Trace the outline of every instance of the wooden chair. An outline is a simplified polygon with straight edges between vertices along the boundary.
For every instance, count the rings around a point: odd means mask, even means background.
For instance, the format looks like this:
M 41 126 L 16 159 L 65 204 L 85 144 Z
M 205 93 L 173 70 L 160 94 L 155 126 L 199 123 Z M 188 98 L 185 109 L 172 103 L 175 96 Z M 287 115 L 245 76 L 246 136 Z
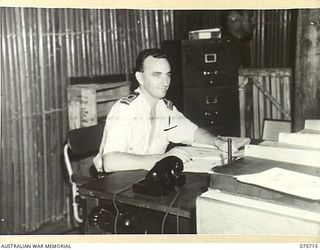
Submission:
M 282 132 L 288 132 L 290 133 L 292 131 L 291 126 L 291 121 L 285 120 L 268 119 L 264 119 L 263 121 L 262 138 L 260 139 L 265 140 L 274 141 L 278 141 L 279 133 Z
M 74 170 L 75 166 L 75 162 L 88 157 L 93 156 L 98 152 L 103 133 L 104 126 L 102 124 L 98 124 L 93 126 L 76 129 L 69 131 L 67 137 L 67 141 L 64 147 L 64 156 L 65 164 L 68 174 L 72 189 L 71 191 L 72 195 L 73 218 L 77 223 L 81 223 L 84 221 L 79 214 L 80 202 L 80 198 L 78 192 L 78 186 L 85 183 L 89 182 L 95 179 L 95 178 L 89 176 L 85 176 L 77 174 Z

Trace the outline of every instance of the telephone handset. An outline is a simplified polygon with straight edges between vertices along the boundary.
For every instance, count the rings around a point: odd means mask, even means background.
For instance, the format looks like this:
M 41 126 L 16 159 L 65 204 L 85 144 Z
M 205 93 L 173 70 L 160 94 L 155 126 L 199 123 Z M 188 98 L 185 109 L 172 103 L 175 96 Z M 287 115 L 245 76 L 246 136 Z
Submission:
M 165 195 L 173 191 L 175 186 L 182 186 L 185 182 L 185 175 L 182 174 L 183 168 L 183 163 L 181 159 L 175 156 L 169 156 L 164 158 L 156 163 L 154 167 L 150 170 L 142 181 L 137 182 L 133 184 L 132 188 L 135 193 L 139 193 L 158 196 Z

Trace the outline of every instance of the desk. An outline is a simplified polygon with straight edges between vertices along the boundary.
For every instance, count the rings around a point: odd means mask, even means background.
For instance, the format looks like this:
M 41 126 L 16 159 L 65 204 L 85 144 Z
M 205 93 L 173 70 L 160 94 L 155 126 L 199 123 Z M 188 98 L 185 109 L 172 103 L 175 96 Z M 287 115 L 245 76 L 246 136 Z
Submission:
M 309 167 L 301 165 L 261 159 L 250 157 L 246 157 L 236 162 L 232 165 L 228 167 L 217 167 L 213 169 L 216 174 L 210 176 L 210 187 L 224 191 L 232 194 L 236 194 L 251 197 L 258 199 L 271 201 L 278 204 L 311 211 L 316 212 L 320 212 L 320 203 L 317 201 L 284 193 L 274 190 L 237 181 L 234 176 L 244 174 L 253 174 L 268 170 L 275 167 L 320 177 L 320 169 L 316 167 Z
M 250 157 L 246 157 L 243 159 L 235 162 L 230 166 L 223 166 L 214 168 L 215 174 L 210 176 L 210 186 L 212 190 L 203 195 L 197 201 L 197 226 L 198 232 L 203 233 L 242 234 L 261 234 L 268 235 L 272 234 L 281 235 L 320 235 L 320 201 L 305 198 L 284 193 L 274 190 L 238 181 L 235 177 L 237 175 L 258 173 L 275 167 L 320 177 L 320 169 L 316 167 L 310 167 L 301 165 L 261 159 Z M 225 218 L 223 221 L 219 218 Z
M 112 201 L 113 195 L 123 189 L 130 186 L 135 182 L 143 178 L 147 173 L 147 171 L 141 170 L 135 171 L 123 171 L 114 173 L 92 182 L 80 186 L 79 191 L 80 195 L 87 200 L 87 205 L 86 214 L 88 215 L 93 207 L 97 205 L 103 206 Z M 197 196 L 206 191 L 209 184 L 209 174 L 204 174 L 186 173 L 186 184 L 181 187 L 177 201 L 173 204 L 168 214 L 175 216 L 179 216 L 181 220 L 185 221 L 185 227 L 182 223 L 181 233 L 195 233 L 195 209 Z M 175 195 L 175 192 L 161 197 L 152 196 L 134 193 L 130 187 L 129 189 L 116 195 L 115 200 L 120 206 L 125 205 L 136 212 L 141 210 L 145 217 L 147 212 L 150 219 L 153 215 L 148 212 L 155 212 L 161 220 L 163 217 Z M 151 230 L 152 233 L 160 233 L 160 231 L 155 230 Z M 131 232 L 135 234 L 140 232 Z

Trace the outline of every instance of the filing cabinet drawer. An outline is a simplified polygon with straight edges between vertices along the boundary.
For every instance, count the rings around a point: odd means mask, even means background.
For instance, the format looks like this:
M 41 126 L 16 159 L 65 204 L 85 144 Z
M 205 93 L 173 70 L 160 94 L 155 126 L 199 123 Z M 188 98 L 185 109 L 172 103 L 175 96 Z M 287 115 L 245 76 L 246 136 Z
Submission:
M 183 81 L 185 87 L 215 87 L 235 84 L 237 80 L 239 64 L 237 47 L 230 41 L 222 41 L 218 39 L 216 40 L 194 40 L 190 41 L 186 40 L 182 41 L 183 51 L 182 49 Z
M 188 88 L 184 89 L 184 113 L 188 118 L 200 126 L 208 129 L 217 134 L 224 135 L 230 135 L 239 136 L 239 107 L 238 90 L 237 86 L 229 86 L 231 87 L 219 88 Z

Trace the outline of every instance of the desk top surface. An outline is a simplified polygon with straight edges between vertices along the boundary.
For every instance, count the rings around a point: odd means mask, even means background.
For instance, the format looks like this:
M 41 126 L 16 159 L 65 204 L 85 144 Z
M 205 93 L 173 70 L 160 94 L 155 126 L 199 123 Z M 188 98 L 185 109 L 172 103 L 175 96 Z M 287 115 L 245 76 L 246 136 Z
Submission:
M 173 192 L 165 196 L 160 197 L 134 193 L 131 187 L 132 184 L 142 179 L 147 173 L 147 171 L 141 170 L 137 170 L 133 171 L 124 171 L 113 173 L 100 179 L 80 186 L 79 191 L 80 195 L 89 196 L 102 199 L 112 200 L 114 194 L 117 193 L 115 199 L 117 202 L 129 205 L 132 205 L 144 208 L 152 209 L 157 211 L 166 212 L 170 203 L 174 199 L 176 192 Z M 190 218 L 191 214 L 195 208 L 196 204 L 196 198 L 202 193 L 206 191 L 209 184 L 209 174 L 204 174 L 186 173 L 186 184 L 180 187 L 178 199 L 174 203 L 169 213 L 188 218 Z
M 320 176 L 320 168 L 304 166 L 296 164 L 287 163 L 275 161 L 261 159 L 251 157 L 247 157 L 235 162 L 229 166 L 214 167 L 214 174 L 210 176 L 210 187 L 212 188 L 221 190 L 238 196 L 243 196 L 275 203 L 307 210 L 317 212 L 319 213 L 320 209 L 320 201 L 311 200 L 306 198 L 296 196 L 252 184 L 240 182 L 236 178 L 237 175 L 250 174 L 258 173 L 275 167 L 298 172 L 314 176 Z

